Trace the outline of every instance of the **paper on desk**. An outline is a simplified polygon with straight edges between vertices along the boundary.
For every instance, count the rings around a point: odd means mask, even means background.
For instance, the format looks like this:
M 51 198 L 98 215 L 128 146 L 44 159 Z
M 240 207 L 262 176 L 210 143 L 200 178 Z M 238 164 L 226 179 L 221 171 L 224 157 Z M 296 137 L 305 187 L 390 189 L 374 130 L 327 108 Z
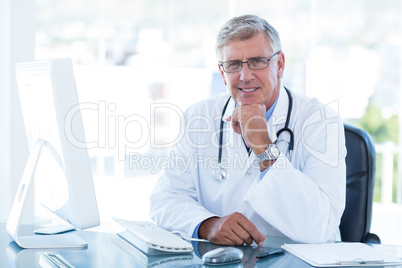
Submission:
M 364 266 L 381 266 L 402 264 L 402 260 L 382 252 L 366 244 L 360 243 L 351 243 L 344 242 L 340 243 L 310 244 L 285 244 L 281 247 L 313 266 L 319 267 L 323 267 Z M 353 265 L 349 264 L 339 264 L 339 262 L 346 262 L 357 261 L 383 261 L 383 263 L 379 263 L 361 264 L 357 262 Z

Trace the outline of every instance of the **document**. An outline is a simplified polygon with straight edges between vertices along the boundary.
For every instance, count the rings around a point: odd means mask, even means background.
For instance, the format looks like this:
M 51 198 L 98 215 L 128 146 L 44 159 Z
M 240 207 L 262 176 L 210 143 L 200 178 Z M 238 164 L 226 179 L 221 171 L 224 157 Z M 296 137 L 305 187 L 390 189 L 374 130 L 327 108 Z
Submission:
M 402 265 L 402 259 L 391 256 L 376 249 L 366 244 L 360 243 L 355 243 L 342 242 L 338 243 L 310 244 L 285 244 L 281 247 L 313 266 L 318 267 L 349 267 L 354 266 L 358 267 L 369 266 L 381 266 Z

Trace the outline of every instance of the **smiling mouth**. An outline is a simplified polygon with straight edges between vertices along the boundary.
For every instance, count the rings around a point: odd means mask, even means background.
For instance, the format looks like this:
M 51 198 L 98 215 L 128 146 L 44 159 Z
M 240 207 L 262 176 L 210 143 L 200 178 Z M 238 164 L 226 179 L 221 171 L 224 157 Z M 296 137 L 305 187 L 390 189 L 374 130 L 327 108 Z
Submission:
M 255 91 L 257 88 L 253 88 L 247 89 L 240 88 L 242 91 L 247 92 Z

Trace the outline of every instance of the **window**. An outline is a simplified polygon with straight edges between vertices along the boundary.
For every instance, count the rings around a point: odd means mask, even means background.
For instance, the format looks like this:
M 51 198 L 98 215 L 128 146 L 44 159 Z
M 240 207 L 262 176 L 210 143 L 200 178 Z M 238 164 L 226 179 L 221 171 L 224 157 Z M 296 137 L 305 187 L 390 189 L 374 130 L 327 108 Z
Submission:
M 401 46 L 402 34 L 400 18 L 402 8 L 400 0 L 379 0 L 335 1 L 296 0 L 267 2 L 262 0 L 241 1 L 237 0 L 219 1 L 160 0 L 68 1 L 37 0 L 36 59 L 55 57 L 71 57 L 75 63 L 76 78 L 81 102 L 92 107 L 83 113 L 88 141 L 96 141 L 98 145 L 90 149 L 91 158 L 101 214 L 104 219 L 113 215 L 136 219 L 148 219 L 147 196 L 152 190 L 161 169 L 160 165 L 167 153 L 167 149 L 159 148 L 174 140 L 179 122 L 179 115 L 188 105 L 208 96 L 226 90 L 220 79 L 214 49 L 216 33 L 226 20 L 235 15 L 254 13 L 268 20 L 280 33 L 286 58 L 286 65 L 283 83 L 289 88 L 315 97 L 337 109 L 346 122 L 366 126 L 370 123 L 376 124 L 401 112 Z M 371 106 L 377 107 L 379 119 L 373 123 L 364 119 Z M 394 199 L 401 203 L 401 193 L 397 194 L 394 186 Z M 378 193 L 380 193 L 382 177 L 378 176 Z M 375 200 L 379 202 L 385 197 L 378 194 Z

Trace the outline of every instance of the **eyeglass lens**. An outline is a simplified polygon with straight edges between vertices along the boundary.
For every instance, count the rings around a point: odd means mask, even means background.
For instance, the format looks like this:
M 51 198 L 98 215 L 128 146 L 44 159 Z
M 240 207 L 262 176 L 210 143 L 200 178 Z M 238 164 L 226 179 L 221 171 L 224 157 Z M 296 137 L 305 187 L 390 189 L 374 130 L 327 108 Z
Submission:
M 253 70 L 256 70 L 263 69 L 267 68 L 272 57 L 279 53 L 277 52 L 268 59 L 269 58 L 263 57 L 255 57 L 243 62 L 241 60 L 237 60 L 227 61 L 220 64 L 225 72 L 236 72 L 241 70 L 242 68 L 243 63 L 247 63 L 249 68 Z

